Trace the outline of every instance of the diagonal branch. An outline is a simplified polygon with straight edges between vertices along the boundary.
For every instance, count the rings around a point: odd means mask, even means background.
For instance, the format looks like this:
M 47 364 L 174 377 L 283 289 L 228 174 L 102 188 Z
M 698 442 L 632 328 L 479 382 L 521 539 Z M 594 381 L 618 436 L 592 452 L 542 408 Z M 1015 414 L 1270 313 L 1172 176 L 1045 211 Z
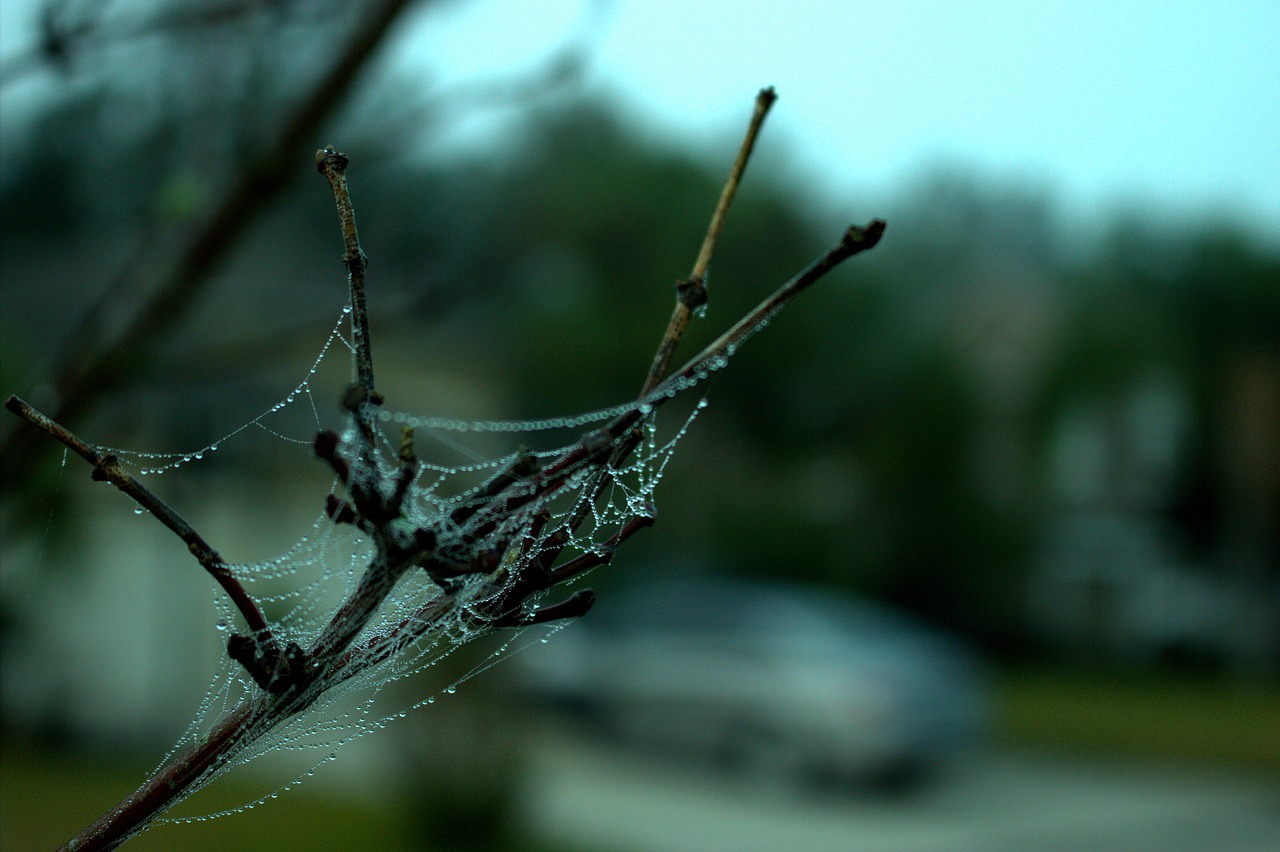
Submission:
M 758 93 L 752 118 L 715 210 L 703 243 L 689 278 L 677 285 L 677 302 L 640 394 L 643 398 L 662 380 L 677 347 L 688 325 L 692 312 L 707 301 L 705 278 L 715 246 L 767 113 L 777 97 L 775 90 L 768 86 Z
M 655 387 L 650 395 L 651 405 L 657 405 L 669 397 L 666 392 L 681 390 L 682 383 L 723 366 L 742 343 L 765 325 L 799 294 L 825 276 L 848 258 L 874 247 L 883 235 L 886 225 L 884 220 L 874 219 L 865 226 L 850 226 L 839 241 L 815 260 L 804 270 L 786 282 L 697 355 Z
M 10 396 L 4 404 L 7 409 L 57 440 L 94 466 L 92 477 L 96 480 L 109 482 L 131 498 L 179 536 L 202 567 L 206 569 L 229 595 L 253 632 L 266 638 L 271 634 L 264 616 L 222 557 L 179 515 L 161 499 L 125 470 L 115 455 L 105 454 L 85 442 L 61 425 L 16 396 Z

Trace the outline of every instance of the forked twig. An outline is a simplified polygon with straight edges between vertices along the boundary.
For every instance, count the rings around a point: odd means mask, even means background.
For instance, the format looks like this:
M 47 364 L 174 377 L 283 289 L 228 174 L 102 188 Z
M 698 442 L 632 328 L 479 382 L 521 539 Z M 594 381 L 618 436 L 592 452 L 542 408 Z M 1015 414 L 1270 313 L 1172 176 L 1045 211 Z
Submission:
M 704 275 L 761 124 L 775 96 L 770 88 L 760 92 L 752 120 L 690 277 L 679 288 L 676 307 L 637 401 L 603 427 L 589 431 L 544 465 L 529 453 L 517 453 L 510 465 L 486 484 L 464 495 L 436 522 L 410 521 L 404 510 L 418 469 L 411 429 L 402 434 L 398 463 L 386 465 L 378 457 L 378 411 L 383 398 L 375 389 L 365 290 L 366 259 L 360 244 L 345 174 L 349 158 L 329 146 L 317 153 L 317 168 L 330 182 L 342 229 L 352 305 L 357 381 L 343 401 L 358 428 L 347 443 L 334 432 L 322 432 L 315 441 L 315 454 L 331 466 L 347 491 L 346 500 L 331 494 L 326 510 L 334 522 L 352 524 L 370 538 L 374 553 L 356 588 L 334 613 L 309 648 L 280 640 L 226 563 L 185 521 L 127 472 L 116 457 L 101 452 L 15 396 L 5 406 L 91 462 L 95 478 L 110 482 L 175 531 L 236 604 L 250 631 L 230 638 L 227 650 L 259 687 L 221 721 L 64 848 L 82 850 L 115 848 L 225 767 L 243 749 L 316 702 L 329 689 L 391 659 L 418 640 L 461 618 L 476 633 L 582 616 L 591 607 L 595 594 L 585 589 L 549 606 L 531 605 L 543 591 L 612 559 L 618 547 L 655 519 L 649 506 L 583 555 L 560 562 L 560 557 L 622 461 L 639 445 L 640 426 L 653 410 L 725 363 L 738 346 L 806 288 L 846 259 L 877 244 L 885 228 L 883 220 L 849 228 L 840 241 L 681 367 L 666 374 L 692 310 L 705 298 Z M 443 590 L 390 628 L 357 642 L 402 577 L 420 567 Z M 552 502 L 567 493 L 576 494 L 577 506 L 548 531 Z M 471 594 L 463 598 L 461 581 L 472 577 Z
M 663 378 L 675 351 L 688 325 L 692 312 L 707 302 L 705 280 L 715 246 L 767 113 L 777 97 L 775 90 L 768 86 L 758 93 L 752 118 L 711 220 L 706 236 L 689 277 L 677 285 L 677 302 L 640 393 L 641 398 L 648 395 Z

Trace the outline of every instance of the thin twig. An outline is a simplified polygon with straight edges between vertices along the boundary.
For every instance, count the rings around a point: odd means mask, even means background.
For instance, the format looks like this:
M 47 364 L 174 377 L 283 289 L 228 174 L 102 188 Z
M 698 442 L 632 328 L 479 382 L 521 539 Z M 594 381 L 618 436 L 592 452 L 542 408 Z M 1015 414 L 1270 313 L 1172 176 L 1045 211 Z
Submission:
M 364 393 L 363 402 L 379 402 L 374 386 L 373 367 L 365 284 L 365 271 L 367 267 L 367 258 L 360 244 L 355 217 L 345 173 L 349 160 L 346 154 L 337 151 L 330 145 L 316 152 L 316 168 L 329 182 L 334 198 L 344 242 L 343 262 L 348 271 L 352 308 L 357 380 Z
M 886 222 L 875 218 L 865 226 L 850 226 L 839 241 L 815 260 L 804 270 L 785 283 L 679 369 L 654 388 L 649 398 L 654 406 L 669 398 L 666 392 L 680 390 L 680 383 L 720 367 L 733 355 L 739 345 L 761 328 L 799 294 L 825 276 L 843 261 L 876 245 L 884 233 Z
M 126 494 L 179 536 L 202 567 L 206 569 L 228 594 L 244 618 L 250 630 L 266 639 L 270 634 L 270 629 L 260 610 L 224 560 L 190 524 L 160 498 L 128 473 L 115 455 L 105 454 L 88 444 L 61 425 L 16 396 L 10 396 L 5 403 L 7 409 L 51 436 L 93 465 L 93 479 L 108 482 Z
M 724 187 L 699 254 L 691 273 L 692 278 L 704 279 L 710 263 L 717 239 L 722 229 L 731 203 L 737 190 L 758 136 L 769 110 L 777 99 L 777 94 L 773 87 L 766 87 L 758 92 L 752 117 L 729 176 Z
M 771 86 L 758 91 L 752 116 L 734 163 L 727 178 L 690 276 L 676 286 L 676 303 L 641 389 L 640 398 L 644 399 L 660 384 L 689 323 L 693 311 L 707 302 L 705 278 L 720 233 L 765 119 L 778 94 Z M 568 523 L 570 529 L 577 530 L 588 515 L 595 500 L 608 480 L 603 468 L 589 489 L 591 497 L 583 502 Z M 641 437 L 635 432 L 614 447 L 611 465 L 616 464 L 632 452 Z
M 715 246 L 767 113 L 777 97 L 775 90 L 768 86 L 758 93 L 753 114 L 736 159 L 724 186 L 699 253 L 689 278 L 677 285 L 677 300 L 667 328 L 657 350 L 640 394 L 644 398 L 663 378 L 675 351 L 687 327 L 693 310 L 707 302 L 705 280 Z

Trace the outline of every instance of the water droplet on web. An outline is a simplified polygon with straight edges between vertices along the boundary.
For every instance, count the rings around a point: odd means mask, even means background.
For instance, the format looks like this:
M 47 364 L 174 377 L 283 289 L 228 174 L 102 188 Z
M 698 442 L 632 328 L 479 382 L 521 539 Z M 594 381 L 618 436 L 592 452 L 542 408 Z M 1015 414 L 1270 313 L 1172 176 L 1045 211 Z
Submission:
M 142 507 L 135 507 L 134 509 L 134 513 L 135 515 L 139 515 L 143 514 L 143 510 L 144 511 Z
M 199 452 L 194 455 L 194 459 L 198 460 L 202 460 L 203 458 L 203 452 Z
M 344 314 L 349 314 L 352 309 L 351 305 L 343 305 L 342 312 Z
M 451 685 L 445 688 L 445 692 L 451 695 L 456 693 L 456 685 Z

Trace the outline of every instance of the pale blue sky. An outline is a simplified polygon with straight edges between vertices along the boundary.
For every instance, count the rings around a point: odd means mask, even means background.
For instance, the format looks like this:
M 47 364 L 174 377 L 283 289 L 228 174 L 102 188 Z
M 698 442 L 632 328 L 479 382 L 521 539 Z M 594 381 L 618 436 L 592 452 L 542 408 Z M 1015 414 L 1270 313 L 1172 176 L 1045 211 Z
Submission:
M 798 167 L 796 178 L 826 189 L 830 197 L 884 196 L 934 164 L 968 167 L 999 181 L 1024 181 L 1045 189 L 1079 217 L 1100 217 L 1119 207 L 1144 207 L 1168 218 L 1228 217 L 1245 221 L 1280 244 L 1280 0 L 969 0 L 895 0 L 877 3 L 820 0 L 443 0 L 412 16 L 392 46 L 397 67 L 445 83 L 525 69 L 574 36 L 586 36 L 593 48 L 587 87 L 638 109 L 655 131 L 676 133 L 697 144 L 732 148 L 758 87 L 773 84 L 782 96 L 770 120 L 761 159 L 784 150 Z M 22 42 L 32 0 L 0 2 L 0 52 Z
M 758 87 L 772 83 L 781 95 L 766 138 L 798 155 L 805 176 L 840 192 L 889 191 L 934 163 L 969 166 L 994 179 L 1031 182 L 1055 194 L 1073 213 L 1088 216 L 1137 205 L 1171 218 L 1225 215 L 1245 220 L 1280 243 L 1280 231 L 1280 0 L 1110 0 L 1079 0 L 842 2 L 838 0 L 684 0 L 626 0 L 596 5 L 587 0 L 479 0 L 448 4 L 402 41 L 403 55 L 459 77 L 523 67 L 594 20 L 591 85 L 620 95 L 660 126 L 700 142 L 737 136 Z

